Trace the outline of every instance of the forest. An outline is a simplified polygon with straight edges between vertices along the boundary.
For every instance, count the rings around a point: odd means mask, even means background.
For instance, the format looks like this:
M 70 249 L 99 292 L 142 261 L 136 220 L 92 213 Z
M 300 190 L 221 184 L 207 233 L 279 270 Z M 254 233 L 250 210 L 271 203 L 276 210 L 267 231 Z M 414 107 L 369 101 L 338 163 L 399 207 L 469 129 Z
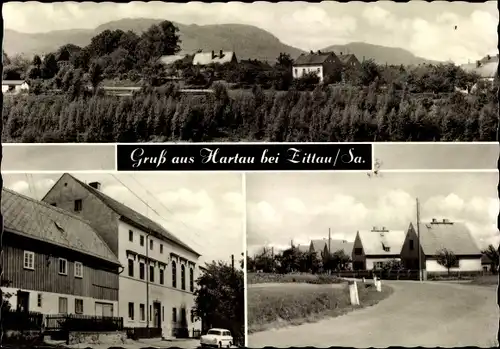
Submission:
M 369 59 L 361 63 L 359 68 L 340 69 L 320 83 L 315 75 L 307 75 L 300 79 L 293 79 L 291 69 L 294 59 L 282 53 L 274 63 L 243 60 L 237 63 L 200 68 L 181 61 L 167 68 L 159 63 L 159 57 L 178 53 L 180 49 L 178 30 L 171 22 L 165 21 L 140 34 L 118 30 L 107 30 L 94 37 L 89 45 L 83 48 L 69 44 L 43 57 L 35 56 L 31 61 L 19 56 L 10 58 L 4 53 L 4 80 L 26 79 L 30 84 L 29 94 L 4 95 L 2 142 L 73 142 L 258 141 L 495 141 L 498 127 L 498 78 L 492 83 L 483 81 L 476 75 L 452 64 L 426 65 L 410 67 L 380 65 Z M 129 96 L 105 95 L 100 86 L 128 80 L 141 88 Z M 210 89 L 214 92 L 200 95 L 183 92 L 180 85 L 168 78 L 177 75 L 187 86 Z

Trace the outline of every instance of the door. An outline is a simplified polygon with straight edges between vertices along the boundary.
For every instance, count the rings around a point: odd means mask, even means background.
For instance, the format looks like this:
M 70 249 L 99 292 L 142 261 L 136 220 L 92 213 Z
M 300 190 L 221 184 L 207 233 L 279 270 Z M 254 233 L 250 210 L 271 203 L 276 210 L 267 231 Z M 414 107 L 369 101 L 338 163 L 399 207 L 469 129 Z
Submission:
M 113 304 L 105 303 L 97 303 L 96 301 L 95 306 L 95 314 L 96 316 L 109 317 L 113 317 Z
M 17 294 L 17 309 L 18 311 L 27 312 L 29 311 L 29 292 L 22 291 L 18 291 Z
M 153 319 L 154 327 L 157 328 L 161 328 L 161 303 L 159 302 L 153 302 Z

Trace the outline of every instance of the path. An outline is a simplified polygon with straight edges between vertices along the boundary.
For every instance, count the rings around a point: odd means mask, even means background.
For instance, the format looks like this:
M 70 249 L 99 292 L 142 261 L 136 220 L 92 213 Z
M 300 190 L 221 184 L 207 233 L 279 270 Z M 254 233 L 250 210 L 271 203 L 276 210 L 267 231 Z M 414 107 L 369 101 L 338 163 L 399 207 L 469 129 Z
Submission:
M 489 347 L 495 346 L 499 322 L 499 314 L 496 298 L 496 288 L 479 286 L 443 283 L 400 281 L 385 282 L 394 288 L 394 294 L 374 306 L 358 310 L 336 318 L 332 318 L 313 323 L 255 333 L 248 336 L 248 347 L 258 348 L 266 346 L 282 347 L 301 346 L 327 347 L 334 346 L 347 346 L 360 348 L 398 346 L 414 347 L 418 346 L 443 347 L 468 346 Z

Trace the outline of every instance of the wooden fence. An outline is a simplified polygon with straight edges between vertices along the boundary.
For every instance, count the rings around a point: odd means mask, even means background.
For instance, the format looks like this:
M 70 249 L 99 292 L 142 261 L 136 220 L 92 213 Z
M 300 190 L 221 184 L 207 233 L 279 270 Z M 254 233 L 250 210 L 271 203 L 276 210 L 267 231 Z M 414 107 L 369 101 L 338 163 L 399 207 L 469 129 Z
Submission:
M 46 315 L 46 325 L 45 327 L 46 331 L 51 331 L 55 332 L 60 331 L 66 332 L 79 331 L 93 331 L 97 332 L 118 331 L 123 330 L 123 318 L 119 317 L 115 317 L 93 316 L 77 314 L 59 315 Z
M 6 330 L 27 331 L 42 330 L 44 325 L 43 314 L 36 312 L 29 312 L 13 310 L 2 310 L 2 317 L 3 329 Z

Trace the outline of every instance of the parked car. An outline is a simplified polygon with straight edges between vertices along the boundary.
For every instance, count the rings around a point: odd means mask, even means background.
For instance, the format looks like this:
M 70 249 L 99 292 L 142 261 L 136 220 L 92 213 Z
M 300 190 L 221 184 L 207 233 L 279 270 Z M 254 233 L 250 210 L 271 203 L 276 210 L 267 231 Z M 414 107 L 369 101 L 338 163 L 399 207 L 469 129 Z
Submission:
M 215 328 L 209 330 L 206 335 L 202 335 L 200 338 L 200 347 L 217 347 L 221 348 L 223 347 L 230 348 L 233 344 L 233 338 L 230 331 L 225 329 Z

